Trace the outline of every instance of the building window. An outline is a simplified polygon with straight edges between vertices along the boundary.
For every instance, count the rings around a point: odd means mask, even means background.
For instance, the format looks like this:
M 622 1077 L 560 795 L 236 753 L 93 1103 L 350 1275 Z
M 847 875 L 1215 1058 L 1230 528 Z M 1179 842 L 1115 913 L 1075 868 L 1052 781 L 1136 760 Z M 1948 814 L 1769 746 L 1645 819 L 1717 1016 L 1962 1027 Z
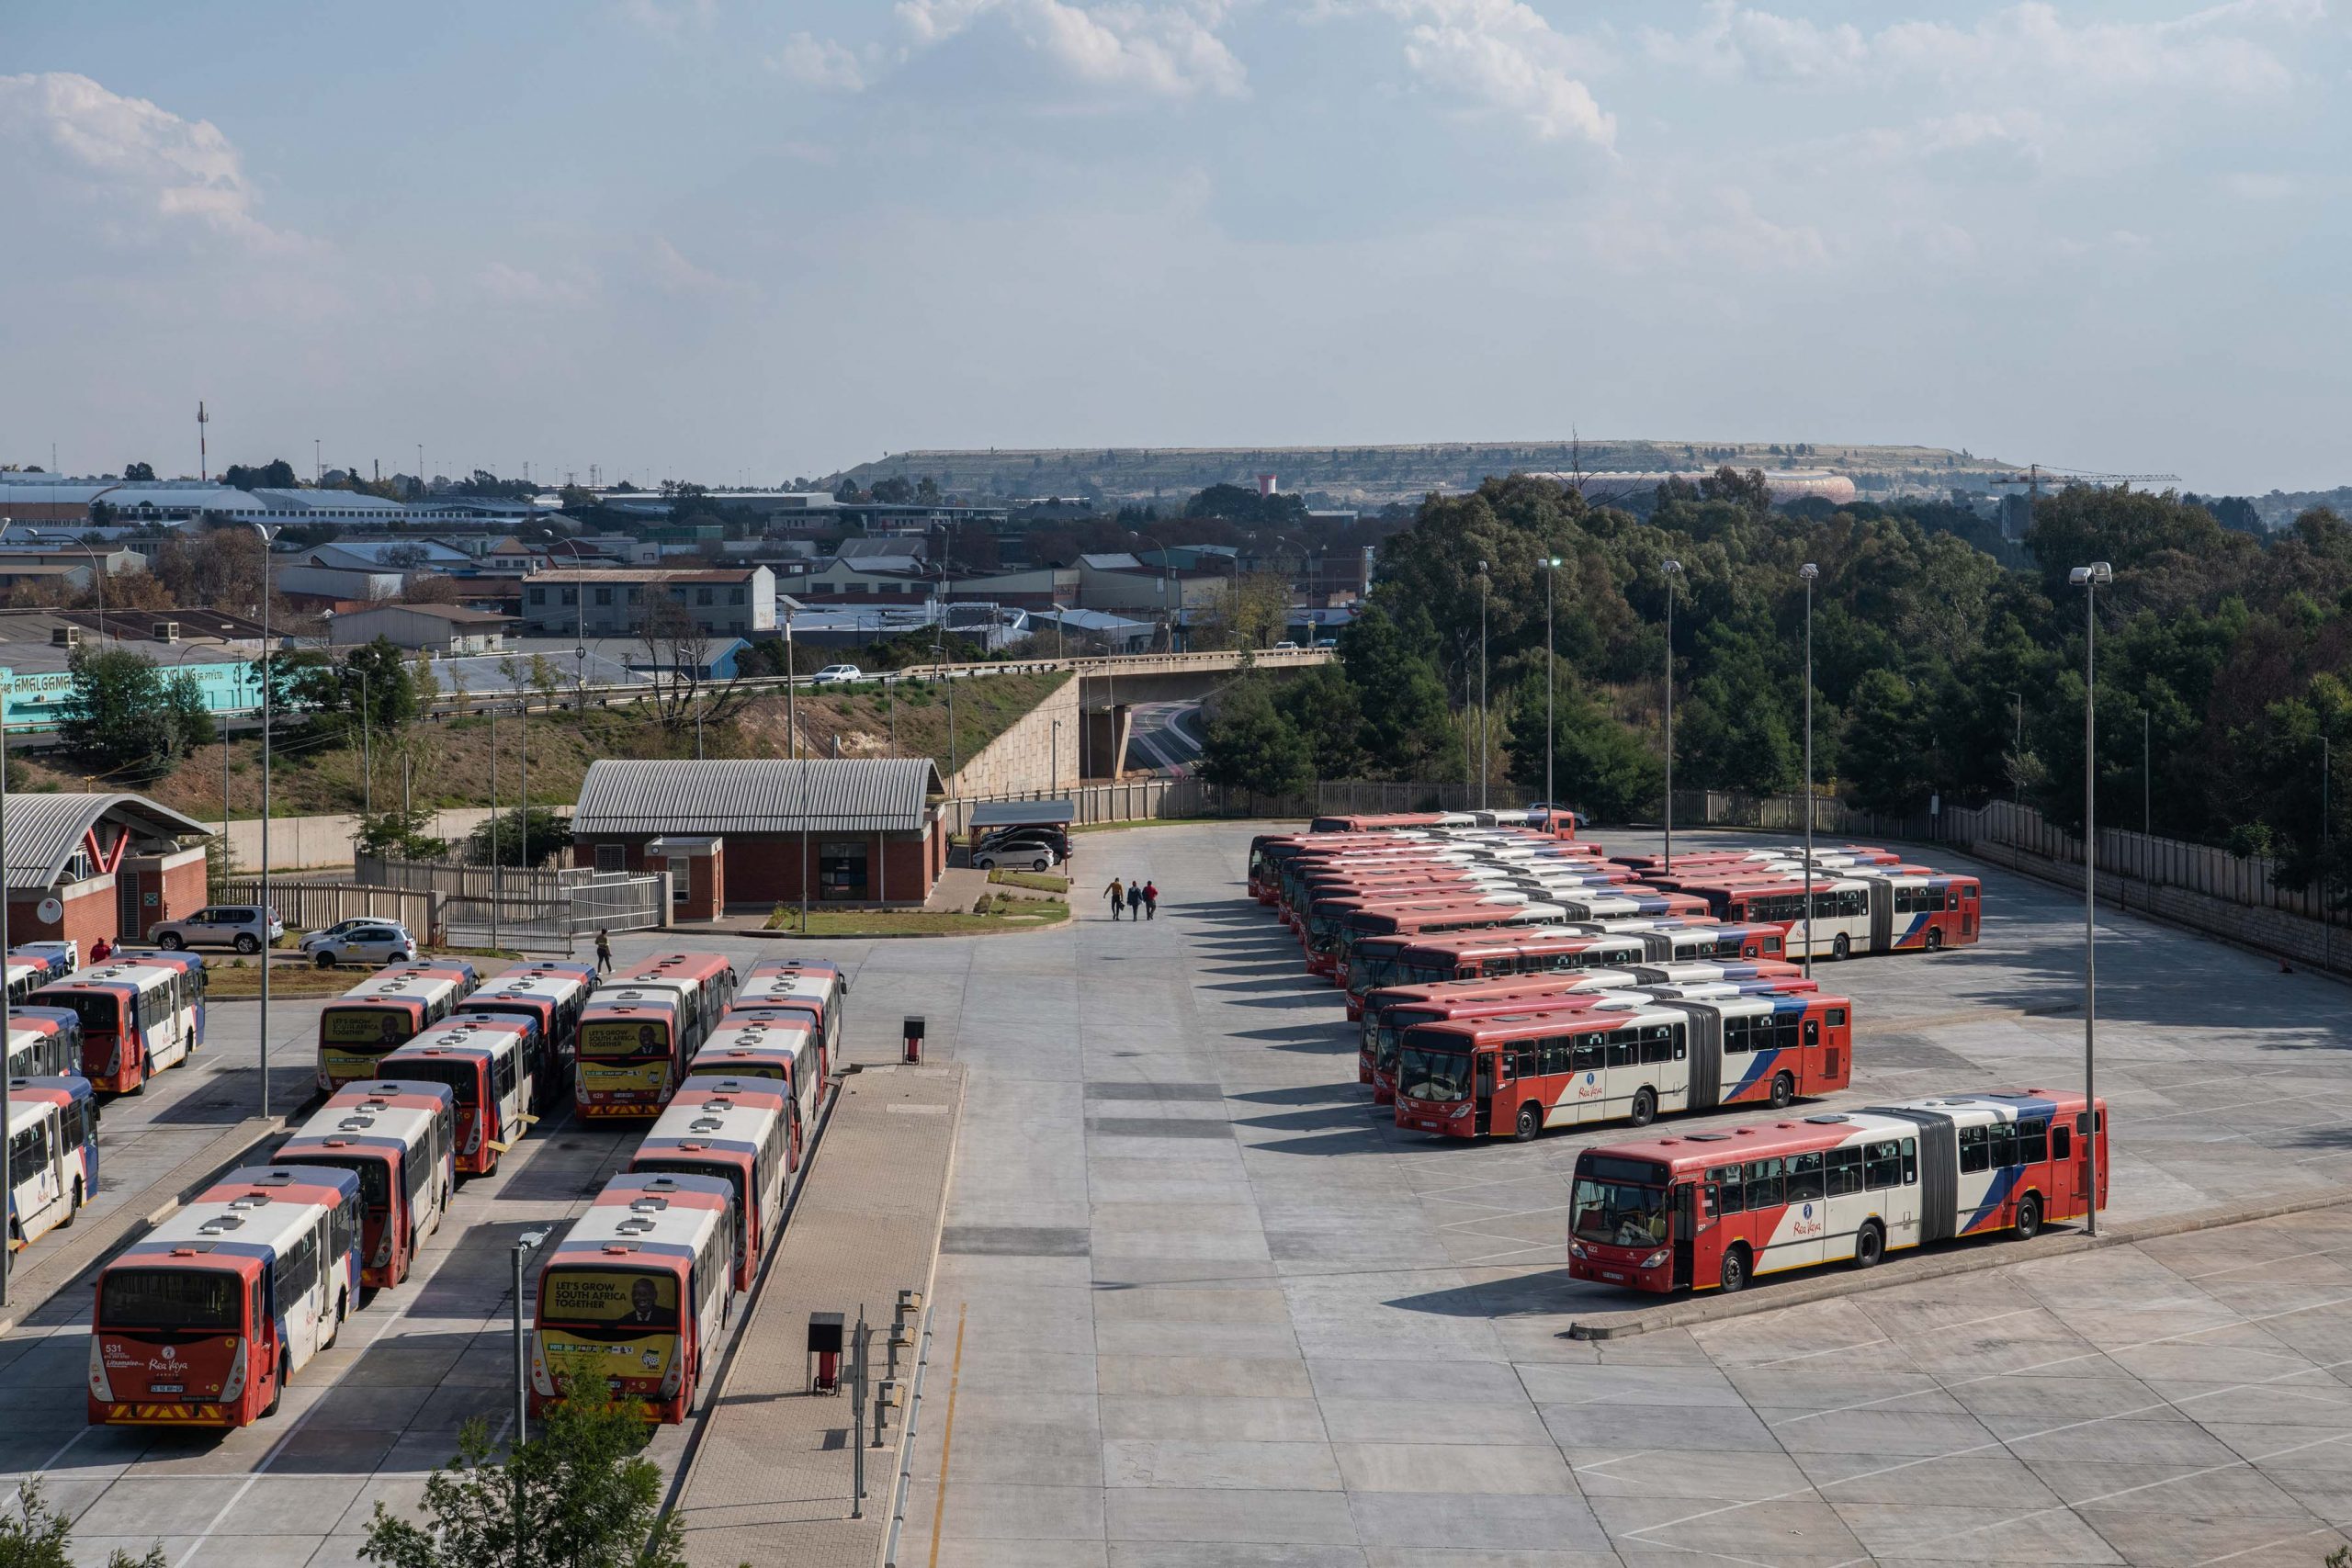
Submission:
M 560 604 L 567 607 L 577 605 L 579 591 L 575 588 L 567 587 L 561 590 Z
M 599 873 L 619 873 L 626 871 L 626 847 L 616 843 L 598 843 L 594 850 L 594 869 Z
M 716 604 L 715 591 L 708 587 L 703 587 L 696 590 L 696 604 L 700 606 L 710 606 Z
M 689 900 L 691 889 L 691 860 L 682 856 L 672 856 L 666 858 L 666 865 L 672 879 L 672 899 L 673 906 L 685 904 Z
M 599 587 L 594 590 L 594 603 L 601 607 L 610 607 L 613 604 L 613 590 L 608 587 Z
M 865 840 L 820 841 L 820 849 L 818 897 L 825 900 L 865 901 L 868 896 L 868 845 Z
M 746 590 L 740 586 L 729 588 L 728 603 L 731 605 L 741 606 L 746 604 Z
M 546 590 L 542 587 L 530 588 L 528 596 L 530 604 L 536 606 L 544 606 L 547 603 Z

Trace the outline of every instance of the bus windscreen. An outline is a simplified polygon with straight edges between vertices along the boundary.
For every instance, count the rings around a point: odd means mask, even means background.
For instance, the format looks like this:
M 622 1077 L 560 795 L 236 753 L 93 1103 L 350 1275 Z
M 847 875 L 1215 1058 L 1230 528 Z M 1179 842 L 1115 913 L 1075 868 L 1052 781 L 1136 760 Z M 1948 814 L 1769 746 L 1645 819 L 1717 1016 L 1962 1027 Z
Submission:
M 133 1330 L 182 1330 L 212 1333 L 235 1333 L 242 1330 L 243 1289 L 240 1276 L 227 1270 L 198 1268 L 118 1269 L 106 1273 L 100 1290 L 98 1322 L 104 1328 Z
M 667 1022 L 659 1020 L 631 1019 L 592 1021 L 582 1024 L 578 1036 L 577 1050 L 582 1056 L 607 1059 L 667 1056 L 670 1053 Z
M 40 994 L 38 1005 L 69 1009 L 75 1014 L 85 1031 L 112 1034 L 119 1032 L 122 999 L 114 994 L 94 991 L 68 990 Z

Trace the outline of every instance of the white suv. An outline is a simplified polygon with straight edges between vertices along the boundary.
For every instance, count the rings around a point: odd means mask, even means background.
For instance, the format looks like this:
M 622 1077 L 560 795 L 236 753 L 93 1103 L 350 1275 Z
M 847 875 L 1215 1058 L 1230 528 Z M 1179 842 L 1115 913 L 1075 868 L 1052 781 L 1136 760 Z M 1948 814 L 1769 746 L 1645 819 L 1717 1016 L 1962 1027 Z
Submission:
M 165 950 L 209 946 L 230 947 L 242 953 L 254 953 L 284 937 L 284 926 L 271 910 L 265 933 L 264 911 L 255 906 L 219 906 L 207 908 L 184 919 L 163 922 L 151 929 L 149 940 Z

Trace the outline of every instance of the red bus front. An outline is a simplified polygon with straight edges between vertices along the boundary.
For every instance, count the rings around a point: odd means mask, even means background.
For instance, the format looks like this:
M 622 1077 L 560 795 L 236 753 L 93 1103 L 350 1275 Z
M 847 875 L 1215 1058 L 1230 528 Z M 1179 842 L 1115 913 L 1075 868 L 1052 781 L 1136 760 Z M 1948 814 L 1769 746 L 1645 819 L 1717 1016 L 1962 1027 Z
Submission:
M 575 1053 L 577 1110 L 582 1116 L 595 1119 L 642 1118 L 656 1116 L 673 1094 L 680 1068 L 676 1058 L 677 1010 L 673 1003 L 643 1001 L 628 1003 L 591 1003 L 577 1032 Z
M 90 1342 L 86 1403 L 90 1424 L 235 1428 L 254 1421 L 274 1400 L 277 1350 L 275 1327 L 263 1309 L 260 1258 L 187 1249 L 133 1250 L 110 1264 L 100 1276 Z
M 112 1093 L 129 1093 L 148 1077 L 146 1059 L 138 1031 L 130 1026 L 128 1015 L 134 994 L 130 987 L 74 984 L 42 988 L 26 998 L 26 1005 L 71 1010 L 81 1022 L 81 1069 L 96 1089 Z

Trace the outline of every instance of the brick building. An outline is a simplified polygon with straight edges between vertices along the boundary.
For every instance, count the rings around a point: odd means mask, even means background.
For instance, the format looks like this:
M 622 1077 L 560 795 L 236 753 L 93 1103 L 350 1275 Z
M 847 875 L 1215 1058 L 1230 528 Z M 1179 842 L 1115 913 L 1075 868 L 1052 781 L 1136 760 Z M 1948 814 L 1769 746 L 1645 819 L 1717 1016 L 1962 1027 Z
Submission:
M 760 759 L 711 761 L 598 761 L 586 772 L 572 823 L 574 864 L 604 871 L 674 869 L 687 897 L 749 911 L 800 900 L 805 860 L 811 902 L 912 906 L 926 899 L 946 863 L 946 829 L 938 803 L 945 791 L 934 766 L 925 759 Z M 682 854 L 685 840 L 709 841 Z
M 12 794 L 7 800 L 6 857 L 10 942 L 75 940 L 85 953 L 96 938 L 141 940 L 158 921 L 191 915 L 205 905 L 208 883 L 205 847 L 181 848 L 182 840 L 207 838 L 211 829 L 137 795 L 94 794 Z M 42 919 L 44 907 L 54 898 L 53 919 Z

